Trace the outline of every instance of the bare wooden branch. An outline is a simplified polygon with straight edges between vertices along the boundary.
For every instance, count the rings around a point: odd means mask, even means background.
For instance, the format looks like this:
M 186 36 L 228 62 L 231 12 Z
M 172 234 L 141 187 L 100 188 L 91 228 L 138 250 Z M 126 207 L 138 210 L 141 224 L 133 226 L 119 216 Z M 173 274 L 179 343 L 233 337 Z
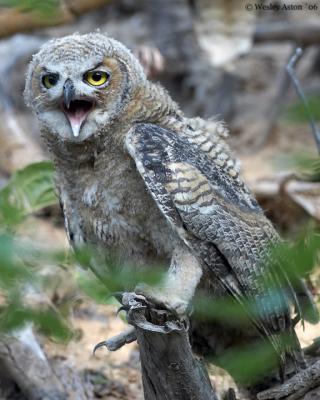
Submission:
M 267 390 L 258 394 L 258 400 L 278 400 L 282 399 L 289 400 L 295 400 L 302 399 L 302 396 L 309 392 L 312 389 L 320 385 L 320 360 L 316 362 L 308 368 L 295 375 L 280 386 L 275 387 Z
M 63 400 L 68 398 L 67 394 L 62 386 L 53 373 L 47 360 L 34 352 L 33 349 L 18 339 L 3 337 L 0 341 L 0 356 L 1 374 L 13 381 L 18 386 L 25 397 L 29 400 L 38 400 L 42 399 L 55 400 Z
M 306 21 L 292 23 L 283 21 L 274 23 L 262 24 L 257 25 L 256 30 L 254 34 L 254 39 L 256 42 L 275 41 L 291 41 L 296 43 L 302 46 L 306 46 L 320 43 L 320 26 L 318 20 L 304 20 Z
M 33 333 L 31 325 L 27 325 L 14 332 L 10 336 L 4 335 L 0 337 L 0 396 L 2 400 L 22 399 L 31 400 L 72 400 L 70 399 L 85 400 L 90 398 L 90 392 L 74 368 L 70 367 L 67 361 L 58 359 L 48 360 Z

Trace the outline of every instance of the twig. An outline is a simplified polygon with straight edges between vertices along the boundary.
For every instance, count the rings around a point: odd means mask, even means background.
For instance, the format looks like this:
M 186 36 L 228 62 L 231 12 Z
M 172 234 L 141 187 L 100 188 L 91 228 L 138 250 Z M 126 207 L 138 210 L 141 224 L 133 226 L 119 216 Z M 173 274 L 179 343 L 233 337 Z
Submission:
M 294 69 L 297 63 L 302 56 L 303 52 L 302 47 L 297 47 L 294 53 L 288 63 L 286 69 L 291 79 L 296 91 L 302 102 L 305 108 L 309 121 L 310 126 L 317 146 L 318 151 L 320 154 L 320 133 L 316 126 L 315 122 L 311 113 L 309 103 L 302 89 L 299 81 L 295 75 L 295 71 Z

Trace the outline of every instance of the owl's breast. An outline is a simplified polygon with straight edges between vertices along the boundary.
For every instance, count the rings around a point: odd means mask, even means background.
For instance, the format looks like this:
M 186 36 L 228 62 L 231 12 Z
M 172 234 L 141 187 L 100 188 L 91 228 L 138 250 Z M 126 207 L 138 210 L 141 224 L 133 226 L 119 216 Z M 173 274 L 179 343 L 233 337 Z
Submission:
M 149 262 L 170 258 L 176 243 L 179 239 L 158 208 L 145 186 L 143 181 L 138 172 L 127 166 L 127 168 L 110 168 L 108 173 L 91 174 L 77 183 L 77 200 L 72 207 L 77 222 L 71 225 L 78 225 L 77 229 L 81 231 L 81 240 L 89 244 L 103 246 L 108 251 L 116 252 L 124 259 L 135 259 L 141 261 Z

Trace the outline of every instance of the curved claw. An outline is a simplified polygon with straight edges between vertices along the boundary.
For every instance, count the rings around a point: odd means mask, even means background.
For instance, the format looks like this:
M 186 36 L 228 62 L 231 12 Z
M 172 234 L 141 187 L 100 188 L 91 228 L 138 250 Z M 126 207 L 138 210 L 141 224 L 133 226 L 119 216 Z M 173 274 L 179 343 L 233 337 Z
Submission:
M 107 346 L 107 341 L 101 341 L 103 342 L 98 342 L 100 343 L 96 344 L 93 350 L 93 354 L 95 357 L 95 354 L 96 350 L 100 348 L 105 346 L 106 348 Z
M 118 316 L 118 314 L 122 311 L 127 311 L 129 308 L 126 306 L 123 306 L 119 307 L 116 313 L 116 316 Z

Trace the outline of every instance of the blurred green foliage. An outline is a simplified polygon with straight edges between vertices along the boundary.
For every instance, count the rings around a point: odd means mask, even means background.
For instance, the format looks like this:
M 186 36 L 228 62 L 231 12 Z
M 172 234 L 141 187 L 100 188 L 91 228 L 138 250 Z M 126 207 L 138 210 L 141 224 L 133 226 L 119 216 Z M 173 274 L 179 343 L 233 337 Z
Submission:
M 275 160 L 276 164 L 279 168 L 293 170 L 299 176 L 303 179 L 310 181 L 320 181 L 320 158 L 310 154 L 298 152 L 294 152 L 290 154 L 283 154 L 279 159 Z
M 249 385 L 254 383 L 271 372 L 277 369 L 278 365 L 278 359 L 270 343 L 266 341 L 259 340 L 237 348 L 231 348 L 227 350 L 220 356 L 214 359 L 213 362 L 217 365 L 229 371 L 230 374 L 235 378 L 237 382 L 245 385 Z
M 0 7 L 12 7 L 16 8 L 20 11 L 25 12 L 33 12 L 38 14 L 43 17 L 51 17 L 57 12 L 59 4 L 59 0 L 0 0 Z
M 29 166 L 13 174 L 8 185 L 0 191 L 0 226 L 8 228 L 14 228 L 23 221 L 25 217 L 45 207 L 56 204 L 58 201 L 53 189 L 53 174 L 54 172 L 52 163 L 45 161 L 29 165 Z
M 27 323 L 32 322 L 44 333 L 58 340 L 66 340 L 71 337 L 71 330 L 66 322 L 52 305 L 48 304 L 38 309 L 25 304 L 25 295 L 31 292 L 39 294 L 44 290 L 44 280 L 38 273 L 41 263 L 48 258 L 29 242 L 24 241 L 15 236 L 15 232 L 27 216 L 43 208 L 58 203 L 53 190 L 53 165 L 49 162 L 40 162 L 31 165 L 13 174 L 9 182 L 0 192 L 0 291 L 2 298 L 0 316 L 0 332 L 9 332 L 23 326 Z
M 286 110 L 284 110 L 284 117 L 288 120 L 295 123 L 302 123 L 309 122 L 309 117 L 305 106 L 302 101 L 298 101 L 288 106 Z M 307 97 L 309 109 L 309 111 L 315 121 L 320 121 L 320 95 L 311 95 Z

